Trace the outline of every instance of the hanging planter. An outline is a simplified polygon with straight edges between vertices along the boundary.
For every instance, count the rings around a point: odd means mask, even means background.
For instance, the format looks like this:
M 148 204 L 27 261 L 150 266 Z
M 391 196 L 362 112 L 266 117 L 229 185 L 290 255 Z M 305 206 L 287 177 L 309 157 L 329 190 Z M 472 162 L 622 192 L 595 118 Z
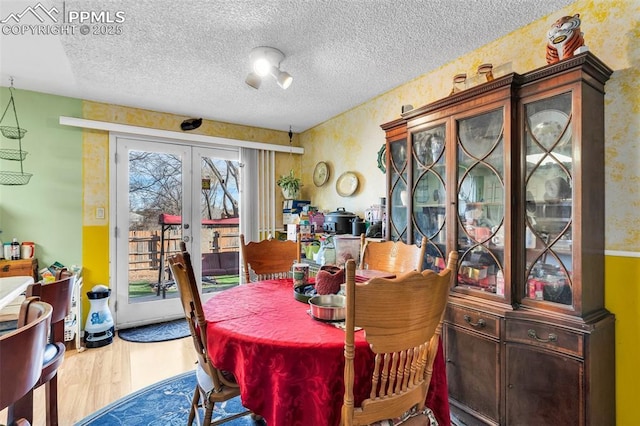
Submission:
M 301 182 L 301 178 L 295 177 L 293 168 L 290 168 L 289 174 L 281 176 L 275 183 L 281 188 L 284 199 L 299 199 L 300 195 Z M 289 153 L 290 161 L 292 161 L 292 154 L 291 150 L 292 146 L 292 139 L 293 133 L 290 125 L 289 134 L 288 132 L 289 140 L 290 151 Z
M 295 177 L 293 169 L 291 169 L 288 175 L 284 175 L 279 178 L 276 183 L 281 188 L 283 195 L 285 199 L 295 199 L 299 198 L 300 192 L 301 182 L 300 178 Z
M 23 162 L 28 152 L 22 150 L 21 140 L 28 130 L 20 127 L 18 120 L 13 93 L 13 80 L 11 77 L 10 99 L 0 119 L 0 125 L 5 117 L 11 105 L 15 120 L 16 126 L 0 126 L 0 131 L 4 137 L 14 140 L 18 140 L 18 149 L 0 149 L 0 159 L 20 162 L 20 172 L 13 171 L 0 170 L 0 184 L 5 185 L 23 185 L 27 184 L 32 176 L 30 173 L 24 173 L 23 166 Z

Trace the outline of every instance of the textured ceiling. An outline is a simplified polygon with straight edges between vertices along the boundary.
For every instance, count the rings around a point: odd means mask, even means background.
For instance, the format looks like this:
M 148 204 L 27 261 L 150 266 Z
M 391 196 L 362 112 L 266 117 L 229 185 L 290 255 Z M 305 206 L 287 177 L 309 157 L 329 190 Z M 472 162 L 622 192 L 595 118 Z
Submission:
M 520 27 L 571 4 L 573 0 L 304 0 L 204 0 L 54 1 L 40 0 L 45 9 L 56 6 L 62 17 L 63 11 L 124 12 L 125 21 L 120 26 L 122 35 L 76 34 L 69 35 L 0 35 L 0 85 L 7 86 L 12 75 L 16 88 L 208 119 L 280 130 L 304 131 L 401 84 L 428 72 Z M 249 69 L 249 53 L 255 46 L 273 46 L 287 55 L 280 67 L 295 78 L 289 90 L 282 90 L 272 78 L 266 79 L 258 91 L 243 83 Z M 37 5 L 38 1 L 2 1 L 0 5 L 0 21 Z M 33 14 L 24 14 L 19 23 L 36 22 Z M 14 19 L 0 25 L 16 25 Z

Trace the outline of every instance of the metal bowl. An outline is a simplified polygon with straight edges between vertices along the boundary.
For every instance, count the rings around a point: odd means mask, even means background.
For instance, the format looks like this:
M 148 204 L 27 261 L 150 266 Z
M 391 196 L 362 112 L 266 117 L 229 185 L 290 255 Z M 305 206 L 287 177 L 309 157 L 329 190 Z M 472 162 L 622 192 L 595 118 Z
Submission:
M 346 311 L 346 296 L 331 294 L 329 295 L 317 295 L 310 298 L 308 302 L 310 307 L 310 312 L 313 318 L 324 321 L 342 321 L 345 319 Z

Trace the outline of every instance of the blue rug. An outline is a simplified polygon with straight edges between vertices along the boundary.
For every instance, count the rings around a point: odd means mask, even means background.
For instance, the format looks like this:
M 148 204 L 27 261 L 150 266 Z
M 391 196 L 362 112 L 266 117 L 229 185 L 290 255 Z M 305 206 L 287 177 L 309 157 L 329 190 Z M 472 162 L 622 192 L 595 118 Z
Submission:
M 118 330 L 118 334 L 121 339 L 133 342 L 159 342 L 183 338 L 190 335 L 190 331 L 186 319 L 182 318 L 177 320 L 120 330 Z
M 75 426 L 112 426 L 121 425 L 132 426 L 143 425 L 154 426 L 187 425 L 191 401 L 196 381 L 195 372 L 191 371 L 173 377 L 147 387 L 131 394 L 117 401 L 77 422 Z M 243 409 L 239 396 L 225 403 L 215 405 L 213 420 L 218 420 L 245 410 Z M 249 415 L 224 423 L 230 426 L 254 426 L 261 423 L 254 422 Z M 204 417 L 204 410 L 199 410 L 200 422 Z

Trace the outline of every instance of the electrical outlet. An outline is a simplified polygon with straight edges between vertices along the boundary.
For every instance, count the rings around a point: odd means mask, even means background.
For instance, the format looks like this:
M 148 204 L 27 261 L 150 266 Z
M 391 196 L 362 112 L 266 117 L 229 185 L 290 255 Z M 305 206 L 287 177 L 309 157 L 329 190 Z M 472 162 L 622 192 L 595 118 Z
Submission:
M 104 219 L 105 217 L 105 210 L 103 207 L 99 207 L 97 208 L 96 209 L 96 219 Z

